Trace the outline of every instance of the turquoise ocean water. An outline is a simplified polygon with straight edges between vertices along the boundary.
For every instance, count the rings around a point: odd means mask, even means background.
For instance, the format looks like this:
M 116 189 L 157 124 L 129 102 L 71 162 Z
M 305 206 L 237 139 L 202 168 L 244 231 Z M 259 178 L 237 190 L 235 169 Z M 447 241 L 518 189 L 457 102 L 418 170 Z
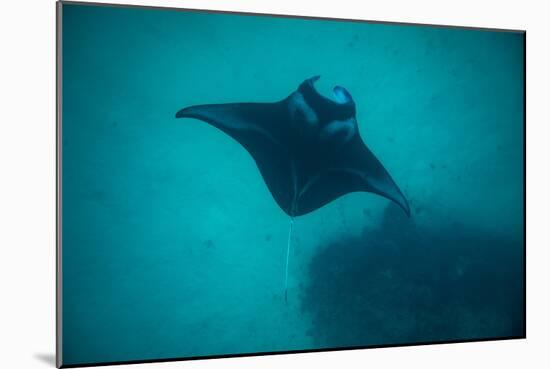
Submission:
M 356 346 L 523 336 L 523 158 L 523 61 L 524 37 L 522 33 L 399 25 L 312 20 L 145 9 L 63 5 L 63 130 L 62 134 L 63 260 L 63 362 L 72 364 Z M 355 99 L 361 136 L 394 178 L 411 204 L 411 219 L 386 199 L 367 193 L 351 193 L 310 214 L 296 218 L 290 256 L 288 304 L 284 303 L 284 274 L 289 218 L 275 203 L 250 155 L 230 137 L 199 120 L 173 118 L 177 110 L 193 104 L 280 100 L 292 92 L 304 79 L 321 74 L 317 87 L 327 95 L 334 84 L 346 87 Z

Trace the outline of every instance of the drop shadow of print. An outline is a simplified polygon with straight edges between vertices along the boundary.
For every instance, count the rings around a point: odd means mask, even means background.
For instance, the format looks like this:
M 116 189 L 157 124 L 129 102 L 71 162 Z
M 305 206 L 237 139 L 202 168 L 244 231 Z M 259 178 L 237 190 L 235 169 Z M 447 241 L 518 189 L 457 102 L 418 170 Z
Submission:
M 391 204 L 386 207 L 380 226 L 375 229 L 364 229 L 361 235 L 346 238 L 320 245 L 308 268 L 308 281 L 301 292 L 301 310 L 311 317 L 312 325 L 308 333 L 317 347 L 333 347 L 387 345 L 519 337 L 524 335 L 524 250 L 522 237 L 512 239 L 468 228 L 458 223 L 443 227 L 433 228 L 416 226 L 412 218 L 407 218 L 399 208 Z
M 43 363 L 48 365 L 50 367 L 56 367 L 56 359 L 55 354 L 51 353 L 35 353 L 34 356 L 35 359 Z

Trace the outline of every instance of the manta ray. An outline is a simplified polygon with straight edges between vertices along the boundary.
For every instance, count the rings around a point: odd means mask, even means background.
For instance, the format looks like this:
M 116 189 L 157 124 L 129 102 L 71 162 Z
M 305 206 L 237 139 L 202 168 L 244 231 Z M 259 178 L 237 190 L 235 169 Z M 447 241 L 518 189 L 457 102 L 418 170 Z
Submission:
M 360 136 L 356 115 L 356 105 L 348 91 L 339 85 L 333 88 L 333 98 L 324 96 L 316 90 L 315 83 L 320 77 L 315 76 L 302 82 L 296 90 L 281 100 L 274 102 L 250 102 L 196 105 L 183 108 L 176 113 L 176 118 L 193 118 L 206 122 L 230 136 L 246 149 L 254 160 L 274 200 L 283 211 L 291 217 L 287 249 L 287 260 L 285 278 L 285 302 L 288 273 L 288 258 L 293 221 L 294 217 L 305 215 L 316 210 L 346 194 L 359 191 L 377 194 L 394 202 L 410 217 L 410 210 L 407 200 L 386 169 L 366 145 Z

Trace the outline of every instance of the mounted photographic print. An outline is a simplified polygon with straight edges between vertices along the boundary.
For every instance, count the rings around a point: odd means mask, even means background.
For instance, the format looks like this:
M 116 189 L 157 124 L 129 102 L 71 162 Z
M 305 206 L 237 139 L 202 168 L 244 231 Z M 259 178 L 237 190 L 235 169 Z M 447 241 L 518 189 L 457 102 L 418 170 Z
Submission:
M 59 2 L 58 9 L 58 334 L 58 366 L 64 367 L 472 341 L 525 337 L 525 31 L 517 31 L 181 9 Z

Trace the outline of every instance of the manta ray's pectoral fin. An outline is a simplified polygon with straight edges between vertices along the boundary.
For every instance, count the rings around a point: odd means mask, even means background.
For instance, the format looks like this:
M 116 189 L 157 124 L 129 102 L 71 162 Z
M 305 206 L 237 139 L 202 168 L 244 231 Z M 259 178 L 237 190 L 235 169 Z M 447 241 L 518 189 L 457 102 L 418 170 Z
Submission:
M 196 105 L 179 110 L 176 114 L 176 118 L 195 118 L 206 122 L 228 134 L 242 144 L 244 144 L 243 140 L 252 136 L 259 135 L 268 140 L 276 143 L 278 140 L 276 133 L 281 122 L 285 117 L 281 115 L 284 112 L 279 103 L 229 103 L 227 104 L 218 104 Z
M 288 108 L 281 102 L 273 103 L 239 103 L 196 105 L 182 109 L 176 113 L 176 118 L 193 118 L 206 122 L 224 132 L 235 140 L 248 151 L 255 162 L 271 194 L 278 204 L 285 212 L 290 213 L 292 205 L 292 196 L 289 191 L 290 165 L 290 160 L 287 148 L 281 145 L 281 140 L 284 135 L 288 121 Z
M 355 140 L 343 150 L 340 157 L 335 158 L 335 163 L 318 174 L 309 176 L 309 179 L 301 189 L 299 195 L 297 207 L 297 215 L 302 215 L 312 211 L 350 192 L 370 192 L 384 197 L 399 205 L 409 217 L 410 211 L 408 202 L 387 171 L 380 162 L 362 142 Z
M 392 201 L 401 207 L 409 217 L 410 215 L 410 208 L 407 200 L 388 172 L 381 163 L 364 144 L 362 149 L 363 153 L 358 160 L 359 167 L 355 169 L 365 182 L 365 190 L 382 196 Z

